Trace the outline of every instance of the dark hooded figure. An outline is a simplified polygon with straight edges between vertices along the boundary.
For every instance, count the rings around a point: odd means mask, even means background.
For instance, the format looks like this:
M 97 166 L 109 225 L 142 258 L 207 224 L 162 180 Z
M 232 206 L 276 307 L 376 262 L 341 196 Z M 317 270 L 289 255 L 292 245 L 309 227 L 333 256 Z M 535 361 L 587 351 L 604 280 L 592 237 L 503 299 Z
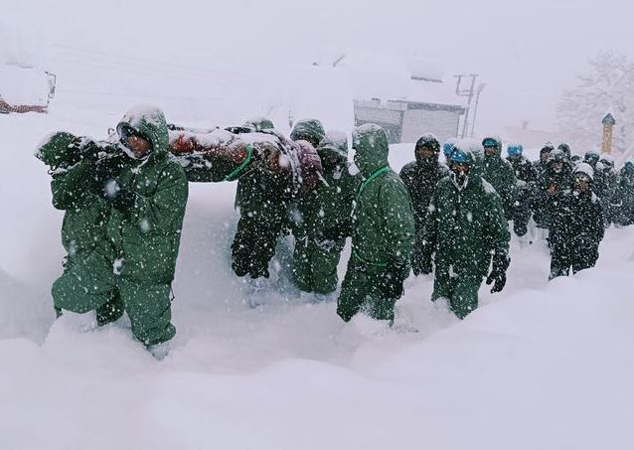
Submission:
M 502 200 L 506 218 L 509 219 L 512 217 L 512 210 L 516 200 L 517 192 L 517 181 L 512 166 L 501 156 L 502 144 L 500 138 L 488 137 L 482 141 L 482 146 L 484 150 L 484 160 L 482 176 L 486 181 L 490 183 L 497 192 Z
M 532 163 L 537 171 L 538 175 L 542 175 L 540 173 L 547 170 L 547 163 L 550 153 L 555 149 L 553 145 L 549 141 L 540 149 L 539 160 L 535 161 Z
M 409 192 L 413 204 L 416 232 L 416 239 L 414 251 L 412 255 L 412 269 L 415 275 L 419 275 L 421 271 L 421 264 L 422 234 L 426 218 L 429 211 L 429 205 L 439 181 L 450 174 L 448 168 L 439 162 L 440 143 L 433 134 L 425 134 L 417 141 L 414 151 L 416 160 L 405 165 L 400 172 L 400 176 Z
M 346 238 L 351 234 L 351 211 L 360 181 L 360 175 L 351 175 L 349 171 L 348 154 L 348 141 L 344 132 L 328 132 L 316 149 L 323 166 L 323 179 L 316 189 L 300 199 L 297 205 L 299 216 L 293 229 L 295 243 L 292 266 L 292 274 L 295 285 L 304 292 L 314 293 L 317 299 L 322 299 L 335 292 L 338 284 L 337 268 Z
M 531 205 L 538 178 L 537 170 L 533 165 L 523 154 L 523 146 L 519 144 L 512 144 L 507 147 L 507 151 L 508 155 L 507 159 L 513 168 L 517 181 L 517 196 L 516 201 L 513 206 L 511 212 L 515 233 L 519 236 L 524 236 L 527 232 L 527 226 L 531 216 Z
M 607 228 L 615 219 L 616 211 L 618 208 L 620 202 L 618 198 L 618 175 L 615 169 L 615 165 L 614 158 L 609 154 L 602 154 L 599 162 L 601 166 L 595 170 L 595 177 L 599 176 L 602 183 L 600 191 L 597 194 L 601 200 L 604 210 L 604 216 Z
M 634 161 L 630 160 L 626 160 L 623 166 L 619 172 L 618 185 L 618 192 L 617 196 L 619 201 L 619 205 L 617 210 L 615 213 L 615 222 L 621 226 L 625 226 L 634 224 Z
M 269 278 L 269 264 L 275 254 L 277 241 L 287 221 L 287 214 L 288 202 L 291 196 L 292 174 L 279 165 L 279 159 L 275 159 L 272 164 L 262 164 L 239 178 L 236 193 L 236 206 L 240 213 L 235 236 L 231 247 L 232 251 L 232 268 L 235 274 L 240 277 L 247 276 L 249 281 L 257 289 L 264 280 Z M 273 124 L 269 119 L 261 119 L 247 122 L 244 127 L 253 132 L 274 131 Z
M 553 217 L 549 229 L 549 239 L 551 251 L 551 269 L 549 279 L 568 275 L 571 267 L 574 273 L 594 266 L 599 256 L 598 247 L 604 235 L 604 223 L 602 203 L 592 191 L 593 175 L 593 169 L 587 164 L 581 163 L 573 172 L 573 178 L 572 189 L 564 193 L 559 202 L 558 208 L 553 212 Z
M 462 149 L 460 143 L 456 143 L 450 158 L 451 175 L 440 181 L 431 203 L 423 234 L 423 273 L 431 273 L 435 265 L 435 276 L 432 302 L 446 297 L 452 310 L 461 320 L 478 307 L 478 290 L 485 276 L 487 284 L 493 284 L 492 292 L 500 292 L 506 284 L 506 272 L 510 262 L 508 251 L 510 237 L 501 199 L 495 189 L 475 171 L 476 158 L 471 151 Z
M 565 156 L 561 150 L 552 150 L 549 155 L 545 171 L 541 172 L 538 182 L 535 201 L 536 205 L 534 216 L 535 221 L 538 227 L 543 228 L 548 228 L 551 222 L 553 213 L 558 207 L 558 203 L 564 192 L 570 189 L 571 185 L 571 165 L 566 161 Z

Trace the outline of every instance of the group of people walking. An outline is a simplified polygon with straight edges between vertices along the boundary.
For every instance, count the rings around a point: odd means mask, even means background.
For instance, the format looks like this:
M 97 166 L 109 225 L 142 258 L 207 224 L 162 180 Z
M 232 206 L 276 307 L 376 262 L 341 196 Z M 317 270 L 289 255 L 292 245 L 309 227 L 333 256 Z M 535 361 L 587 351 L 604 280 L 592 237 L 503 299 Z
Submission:
M 538 227 L 548 228 L 552 278 L 595 265 L 604 228 L 612 222 L 623 225 L 634 223 L 634 164 L 628 161 L 618 175 L 609 156 L 588 152 L 583 162 L 577 161 L 567 145 L 545 146 L 535 164 L 524 158 L 521 145 L 508 145 L 508 158 L 502 158 L 502 141 L 491 136 L 475 147 L 465 140 L 442 144 L 431 134 L 423 135 L 414 146 L 415 159 L 396 174 L 388 163 L 389 144 L 385 131 L 379 125 L 365 124 L 352 131 L 355 170 L 349 161 L 347 133 L 326 130 L 318 119 L 298 121 L 288 138 L 280 133 L 269 119 L 250 120 L 241 126 L 224 129 L 195 130 L 168 123 L 160 109 L 137 107 L 128 112 L 105 142 L 62 132 L 51 135 L 35 153 L 50 169 L 54 208 L 65 210 L 61 240 L 67 252 L 63 274 L 53 283 L 52 296 L 58 317 L 64 310 L 80 313 L 95 311 L 99 326 L 116 321 L 126 312 L 130 319 L 134 336 L 160 359 L 176 331 L 171 321 L 172 285 L 190 182 L 237 181 L 236 205 L 240 214 L 232 246 L 231 269 L 256 289 L 270 277 L 269 270 L 280 237 L 291 233 L 295 245 L 289 269 L 294 286 L 321 301 L 337 297 L 337 314 L 346 322 L 361 311 L 378 320 L 393 322 L 395 302 L 402 296 L 407 276 L 435 273 L 432 300 L 446 298 L 452 311 L 462 319 L 478 306 L 478 289 L 485 279 L 495 293 L 504 289 L 509 262 L 510 220 L 517 235 L 525 235 L 532 216 Z M 344 246 L 350 236 L 352 251 L 340 290 L 337 269 Z

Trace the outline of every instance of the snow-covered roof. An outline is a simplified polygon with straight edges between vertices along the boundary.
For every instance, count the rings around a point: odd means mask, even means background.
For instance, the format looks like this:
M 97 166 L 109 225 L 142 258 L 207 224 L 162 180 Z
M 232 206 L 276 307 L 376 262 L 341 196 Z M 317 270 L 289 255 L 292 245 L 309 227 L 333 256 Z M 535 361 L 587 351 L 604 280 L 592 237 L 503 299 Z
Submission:
M 348 55 L 338 66 L 348 70 L 352 81 L 354 98 L 358 100 L 369 100 L 378 97 L 382 102 L 391 101 L 400 101 L 462 106 L 464 102 L 455 92 L 455 80 L 451 77 L 446 77 L 440 69 L 434 65 L 421 60 L 411 60 L 407 62 L 388 56 L 379 56 L 372 54 Z

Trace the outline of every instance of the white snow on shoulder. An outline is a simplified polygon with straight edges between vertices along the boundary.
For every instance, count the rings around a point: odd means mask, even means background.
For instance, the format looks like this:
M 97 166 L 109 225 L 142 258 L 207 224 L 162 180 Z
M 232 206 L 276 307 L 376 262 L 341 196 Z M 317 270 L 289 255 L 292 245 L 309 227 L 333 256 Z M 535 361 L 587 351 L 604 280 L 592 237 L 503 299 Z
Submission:
M 356 127 L 356 132 L 359 133 L 369 133 L 381 131 L 384 129 L 379 125 L 372 123 L 366 123 Z
M 483 178 L 482 180 L 482 184 L 485 191 L 486 192 L 490 194 L 496 194 L 497 196 L 497 192 L 495 189 L 488 181 Z

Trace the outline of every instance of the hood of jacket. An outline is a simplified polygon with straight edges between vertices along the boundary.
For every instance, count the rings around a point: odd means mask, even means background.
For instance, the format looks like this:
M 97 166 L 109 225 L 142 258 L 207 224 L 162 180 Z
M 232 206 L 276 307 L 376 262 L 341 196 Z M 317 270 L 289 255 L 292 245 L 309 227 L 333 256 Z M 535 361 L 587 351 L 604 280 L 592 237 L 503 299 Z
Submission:
M 389 165 L 388 161 L 389 147 L 387 136 L 383 128 L 375 124 L 365 124 L 355 128 L 353 135 L 353 148 L 355 151 L 354 160 L 362 175 L 367 178 L 381 168 Z
M 117 126 L 117 131 L 122 127 L 127 127 L 132 128 L 135 132 L 151 142 L 152 148 L 150 155 L 161 156 L 167 155 L 169 151 L 169 141 L 168 130 L 166 120 L 162 111 L 156 107 L 150 106 L 136 106 L 125 113 L 125 114 Z M 129 155 L 131 153 L 126 147 L 126 151 Z

